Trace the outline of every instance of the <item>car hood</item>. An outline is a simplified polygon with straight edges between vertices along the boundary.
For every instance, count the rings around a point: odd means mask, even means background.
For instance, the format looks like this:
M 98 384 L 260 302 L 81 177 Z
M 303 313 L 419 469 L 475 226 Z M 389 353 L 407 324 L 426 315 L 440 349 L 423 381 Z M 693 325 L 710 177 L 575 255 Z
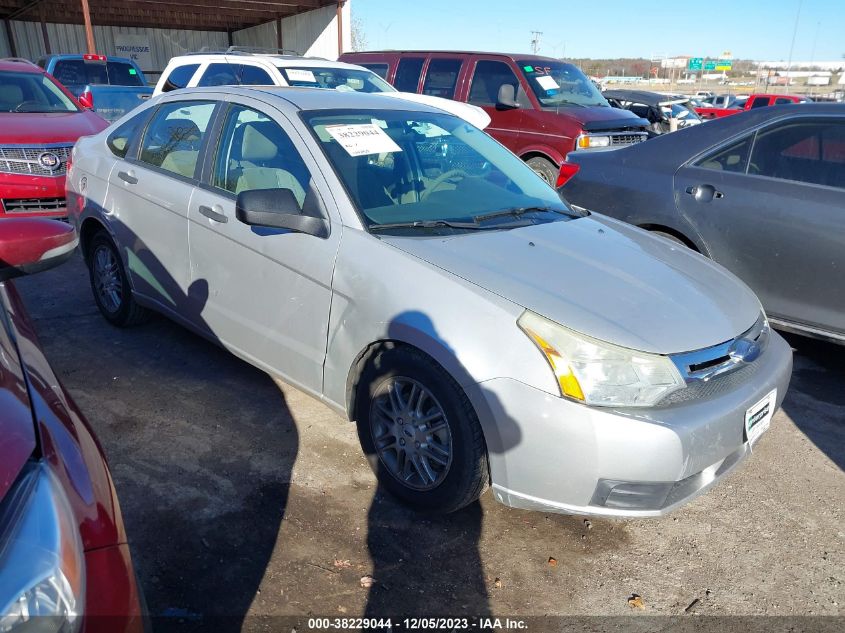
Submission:
M 109 126 L 106 121 L 91 111 L 85 110 L 78 112 L 42 113 L 0 113 L 0 145 L 12 144 L 31 145 L 46 145 L 60 143 L 74 143 L 81 136 L 96 134 Z
M 503 231 L 475 232 L 436 238 L 382 236 L 390 245 L 583 334 L 629 348 L 663 354 L 691 351 L 730 340 L 751 327 L 759 317 L 761 305 L 749 288 L 725 269 L 686 248 L 675 246 L 658 237 L 603 216 L 594 216 Z
M 491 120 L 490 116 L 481 108 L 477 106 L 440 97 L 404 92 L 386 92 L 381 94 L 399 99 L 431 106 L 438 108 L 463 119 L 480 129 L 484 129 L 490 124 Z

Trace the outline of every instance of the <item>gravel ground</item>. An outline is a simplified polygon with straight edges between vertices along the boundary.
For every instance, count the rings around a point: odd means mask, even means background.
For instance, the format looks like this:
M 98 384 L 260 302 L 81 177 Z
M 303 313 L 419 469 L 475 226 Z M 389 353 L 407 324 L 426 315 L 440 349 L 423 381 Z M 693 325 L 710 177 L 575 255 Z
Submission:
M 103 444 L 112 469 L 138 573 L 152 613 L 196 623 L 228 615 L 214 630 L 267 629 L 284 621 L 255 616 L 385 616 L 390 614 L 531 616 L 552 615 L 628 616 L 621 630 L 646 615 L 678 615 L 677 626 L 699 615 L 803 616 L 783 619 L 720 620 L 719 628 L 750 631 L 748 623 L 765 621 L 768 630 L 845 630 L 845 348 L 794 337 L 795 371 L 787 399 L 750 459 L 719 486 L 668 517 L 653 520 L 619 521 L 516 511 L 497 504 L 488 492 L 477 504 L 448 517 L 421 517 L 397 505 L 377 484 L 361 454 L 353 426 L 310 397 L 272 380 L 265 374 L 163 318 L 127 331 L 108 326 L 95 309 L 81 257 L 61 267 L 18 282 L 55 370 L 87 416 Z M 628 602 L 639 595 L 643 609 Z

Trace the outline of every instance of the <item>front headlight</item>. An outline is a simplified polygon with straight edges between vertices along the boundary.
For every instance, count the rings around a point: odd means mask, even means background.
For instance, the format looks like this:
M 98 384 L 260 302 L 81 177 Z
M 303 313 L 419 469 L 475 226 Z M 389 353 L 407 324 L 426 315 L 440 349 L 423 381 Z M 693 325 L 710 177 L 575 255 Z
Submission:
M 48 466 L 41 462 L 32 462 L 0 507 L 0 633 L 14 633 L 35 630 L 53 633 L 72 633 L 79 630 L 83 608 L 85 574 L 83 550 L 78 528 L 62 486 Z
M 517 323 L 542 352 L 553 370 L 562 395 L 591 405 L 614 407 L 646 407 L 654 405 L 671 393 L 685 386 L 685 382 L 669 357 L 641 352 L 621 347 L 579 334 L 530 311 L 525 311 Z
M 577 149 L 592 149 L 596 148 L 609 147 L 611 143 L 611 139 L 610 136 L 593 135 L 586 134 L 578 137 L 576 145 Z

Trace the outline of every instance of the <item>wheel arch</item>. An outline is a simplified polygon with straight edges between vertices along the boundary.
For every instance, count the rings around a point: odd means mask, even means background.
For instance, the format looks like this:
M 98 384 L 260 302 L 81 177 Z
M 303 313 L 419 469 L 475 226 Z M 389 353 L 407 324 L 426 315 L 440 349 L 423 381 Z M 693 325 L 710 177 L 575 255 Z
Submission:
M 111 239 L 111 234 L 104 223 L 93 217 L 89 217 L 84 219 L 79 229 L 79 247 L 85 261 L 88 262 L 88 252 L 91 241 L 98 232 L 103 231 L 107 233 Z
M 447 374 L 463 389 L 474 382 L 472 378 L 448 346 L 418 330 L 403 335 L 374 341 L 369 344 L 357 354 L 347 374 L 346 387 L 346 399 L 345 404 L 347 417 L 350 421 L 354 420 L 361 376 L 366 368 L 380 351 L 400 347 L 405 347 L 413 349 L 422 354 L 443 370 Z
M 649 231 L 666 233 L 675 237 L 684 243 L 688 247 L 698 253 L 703 253 L 703 252 L 699 245 L 682 232 L 674 228 L 658 223 L 644 223 L 638 224 L 639 228 Z

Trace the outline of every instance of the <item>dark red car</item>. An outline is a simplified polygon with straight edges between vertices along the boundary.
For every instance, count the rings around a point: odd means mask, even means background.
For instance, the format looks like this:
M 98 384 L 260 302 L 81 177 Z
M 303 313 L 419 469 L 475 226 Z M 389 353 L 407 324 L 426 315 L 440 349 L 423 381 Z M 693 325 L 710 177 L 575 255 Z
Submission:
M 96 133 L 107 127 L 108 123 L 98 115 L 82 107 L 72 95 L 41 68 L 27 60 L 0 60 L 0 219 L 11 216 L 32 216 L 67 217 L 65 198 L 65 176 L 72 147 L 79 137 Z
M 614 149 L 646 140 L 649 122 L 628 111 L 611 107 L 598 89 L 578 67 L 561 60 L 541 56 L 457 51 L 387 51 L 344 53 L 339 60 L 363 66 L 380 75 L 400 91 L 436 96 L 469 103 L 483 108 L 491 117 L 491 124 L 484 130 L 525 161 L 551 185 L 555 182 L 561 164 L 568 152 Z
M 0 221 L 0 631 L 39 631 L 132 633 L 143 631 L 141 602 L 116 494 L 102 450 L 85 419 L 50 368 L 17 292 L 9 278 L 46 269 L 70 257 L 78 241 L 72 226 L 55 220 L 14 218 Z

